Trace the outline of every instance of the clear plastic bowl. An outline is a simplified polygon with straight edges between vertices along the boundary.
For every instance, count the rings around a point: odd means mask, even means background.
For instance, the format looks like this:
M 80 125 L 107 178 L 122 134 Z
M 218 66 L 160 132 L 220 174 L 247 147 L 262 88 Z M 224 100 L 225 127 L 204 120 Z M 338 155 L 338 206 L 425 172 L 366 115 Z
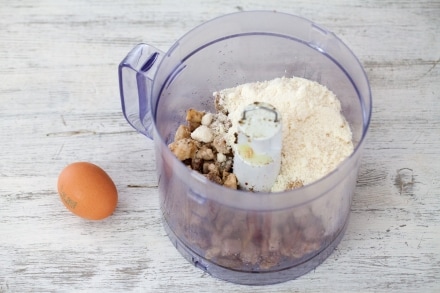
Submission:
M 229 14 L 210 21 L 195 28 L 178 40 L 166 53 L 149 45 L 141 44 L 135 47 L 119 65 L 119 78 L 123 111 L 129 123 L 141 133 L 154 140 L 161 207 L 165 229 L 174 245 L 182 255 L 196 266 L 214 276 L 235 283 L 257 285 L 276 283 L 293 279 L 310 271 L 326 259 L 341 240 L 346 228 L 360 163 L 361 154 L 371 115 L 372 101 L 368 79 L 359 61 L 345 44 L 332 33 L 306 19 L 278 12 L 256 11 Z M 211 182 L 200 174 L 189 169 L 174 156 L 167 146 L 172 141 L 177 127 L 185 122 L 185 111 L 190 108 L 215 112 L 212 92 L 246 83 L 282 77 L 297 76 L 316 81 L 328 87 L 340 99 L 343 113 L 350 125 L 353 134 L 354 152 L 333 171 L 316 182 L 294 190 L 276 193 L 255 193 L 229 189 Z

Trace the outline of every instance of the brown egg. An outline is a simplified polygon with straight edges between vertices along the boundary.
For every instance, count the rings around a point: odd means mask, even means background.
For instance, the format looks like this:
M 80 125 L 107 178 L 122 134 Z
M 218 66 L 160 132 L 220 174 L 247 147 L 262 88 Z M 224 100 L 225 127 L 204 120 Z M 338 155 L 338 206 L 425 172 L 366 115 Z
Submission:
M 77 162 L 69 165 L 63 169 L 58 178 L 58 192 L 63 203 L 71 212 L 83 218 L 91 220 L 98 220 L 103 219 L 111 215 L 114 211 L 116 207 L 118 199 L 117 189 L 114 183 L 107 173 L 99 167 L 91 163 L 85 162 Z

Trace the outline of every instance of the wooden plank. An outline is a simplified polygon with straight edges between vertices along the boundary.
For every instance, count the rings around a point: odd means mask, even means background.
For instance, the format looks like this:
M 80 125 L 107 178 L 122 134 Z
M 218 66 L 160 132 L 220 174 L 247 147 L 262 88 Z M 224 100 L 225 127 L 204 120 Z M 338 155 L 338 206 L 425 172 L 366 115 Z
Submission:
M 0 120 L 0 292 L 177 292 L 310 292 L 440 292 L 440 162 L 440 1 L 359 0 L 355 1 L 295 1 L 281 0 L 275 5 L 269 1 L 180 1 L 136 0 L 125 3 L 110 1 L 86 1 L 24 0 L 3 5 L 0 11 Z M 297 14 L 313 20 L 333 31 L 352 48 L 364 66 L 370 80 L 374 99 L 374 110 L 347 232 L 337 250 L 318 268 L 296 280 L 280 284 L 260 287 L 234 285 L 212 278 L 183 259 L 168 239 L 162 227 L 159 206 L 153 142 L 133 131 L 121 114 L 117 78 L 117 65 L 136 43 L 146 42 L 166 51 L 177 38 L 195 26 L 214 17 L 227 13 L 255 9 L 269 9 Z M 56 191 L 57 176 L 64 166 L 72 161 L 91 161 L 103 167 L 116 183 L 120 198 L 115 214 L 102 222 L 89 222 L 74 216 L 62 206 Z

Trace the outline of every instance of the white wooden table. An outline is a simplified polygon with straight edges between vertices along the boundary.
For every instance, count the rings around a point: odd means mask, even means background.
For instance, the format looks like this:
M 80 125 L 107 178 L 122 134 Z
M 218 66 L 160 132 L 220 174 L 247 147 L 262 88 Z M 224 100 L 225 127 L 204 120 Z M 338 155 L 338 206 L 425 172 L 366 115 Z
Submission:
M 0 268 L 0 292 L 328 292 L 440 292 L 440 4 L 439 0 L 403 1 L 396 0 L 250 1 L 219 0 L 215 1 L 93 1 L 24 0 L 3 2 L 0 9 Z M 371 82 L 374 101 L 373 117 L 347 232 L 337 249 L 325 262 L 313 271 L 295 280 L 276 285 L 260 287 L 239 286 L 212 278 L 183 259 L 167 238 L 161 223 L 152 142 L 134 131 L 126 122 L 121 113 L 117 80 L 117 65 L 136 43 L 147 42 L 165 50 L 181 35 L 198 24 L 225 13 L 256 9 L 278 10 L 306 17 L 332 30 L 349 45 L 364 65 Z M 104 168 L 114 180 L 119 191 L 119 204 L 114 214 L 104 221 L 90 222 L 73 215 L 61 204 L 56 189 L 57 176 L 64 166 L 75 161 L 90 161 Z

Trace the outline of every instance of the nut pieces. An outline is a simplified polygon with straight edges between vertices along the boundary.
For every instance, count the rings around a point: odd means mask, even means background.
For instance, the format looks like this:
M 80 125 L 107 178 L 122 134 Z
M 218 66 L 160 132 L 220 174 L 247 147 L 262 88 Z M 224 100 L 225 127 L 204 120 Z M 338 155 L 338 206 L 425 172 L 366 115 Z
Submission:
M 188 125 L 180 125 L 177 130 L 175 135 L 174 142 L 169 144 L 169 148 L 179 160 L 183 162 L 190 168 L 203 174 L 211 181 L 230 188 L 237 189 L 237 180 L 235 176 L 232 172 L 232 165 L 233 159 L 231 149 L 227 146 L 226 141 L 222 136 L 220 130 L 226 130 L 228 121 L 223 116 L 210 113 L 199 112 L 193 109 L 189 109 L 186 114 L 186 118 Z
M 325 226 L 321 219 L 313 214 L 309 209 L 298 212 L 295 208 L 269 212 L 241 210 L 230 207 L 209 199 L 201 203 L 180 193 L 177 190 L 169 193 L 168 197 L 162 202 L 165 215 L 168 215 L 168 222 L 176 236 L 198 254 L 218 265 L 242 272 L 242 270 L 260 272 L 283 269 L 305 261 L 309 256 L 326 247 L 334 236 L 325 234 Z M 223 184 L 227 184 L 228 179 L 224 180 L 221 176 L 209 173 L 213 180 L 223 179 Z M 209 164 L 204 166 L 209 170 L 214 166 Z

